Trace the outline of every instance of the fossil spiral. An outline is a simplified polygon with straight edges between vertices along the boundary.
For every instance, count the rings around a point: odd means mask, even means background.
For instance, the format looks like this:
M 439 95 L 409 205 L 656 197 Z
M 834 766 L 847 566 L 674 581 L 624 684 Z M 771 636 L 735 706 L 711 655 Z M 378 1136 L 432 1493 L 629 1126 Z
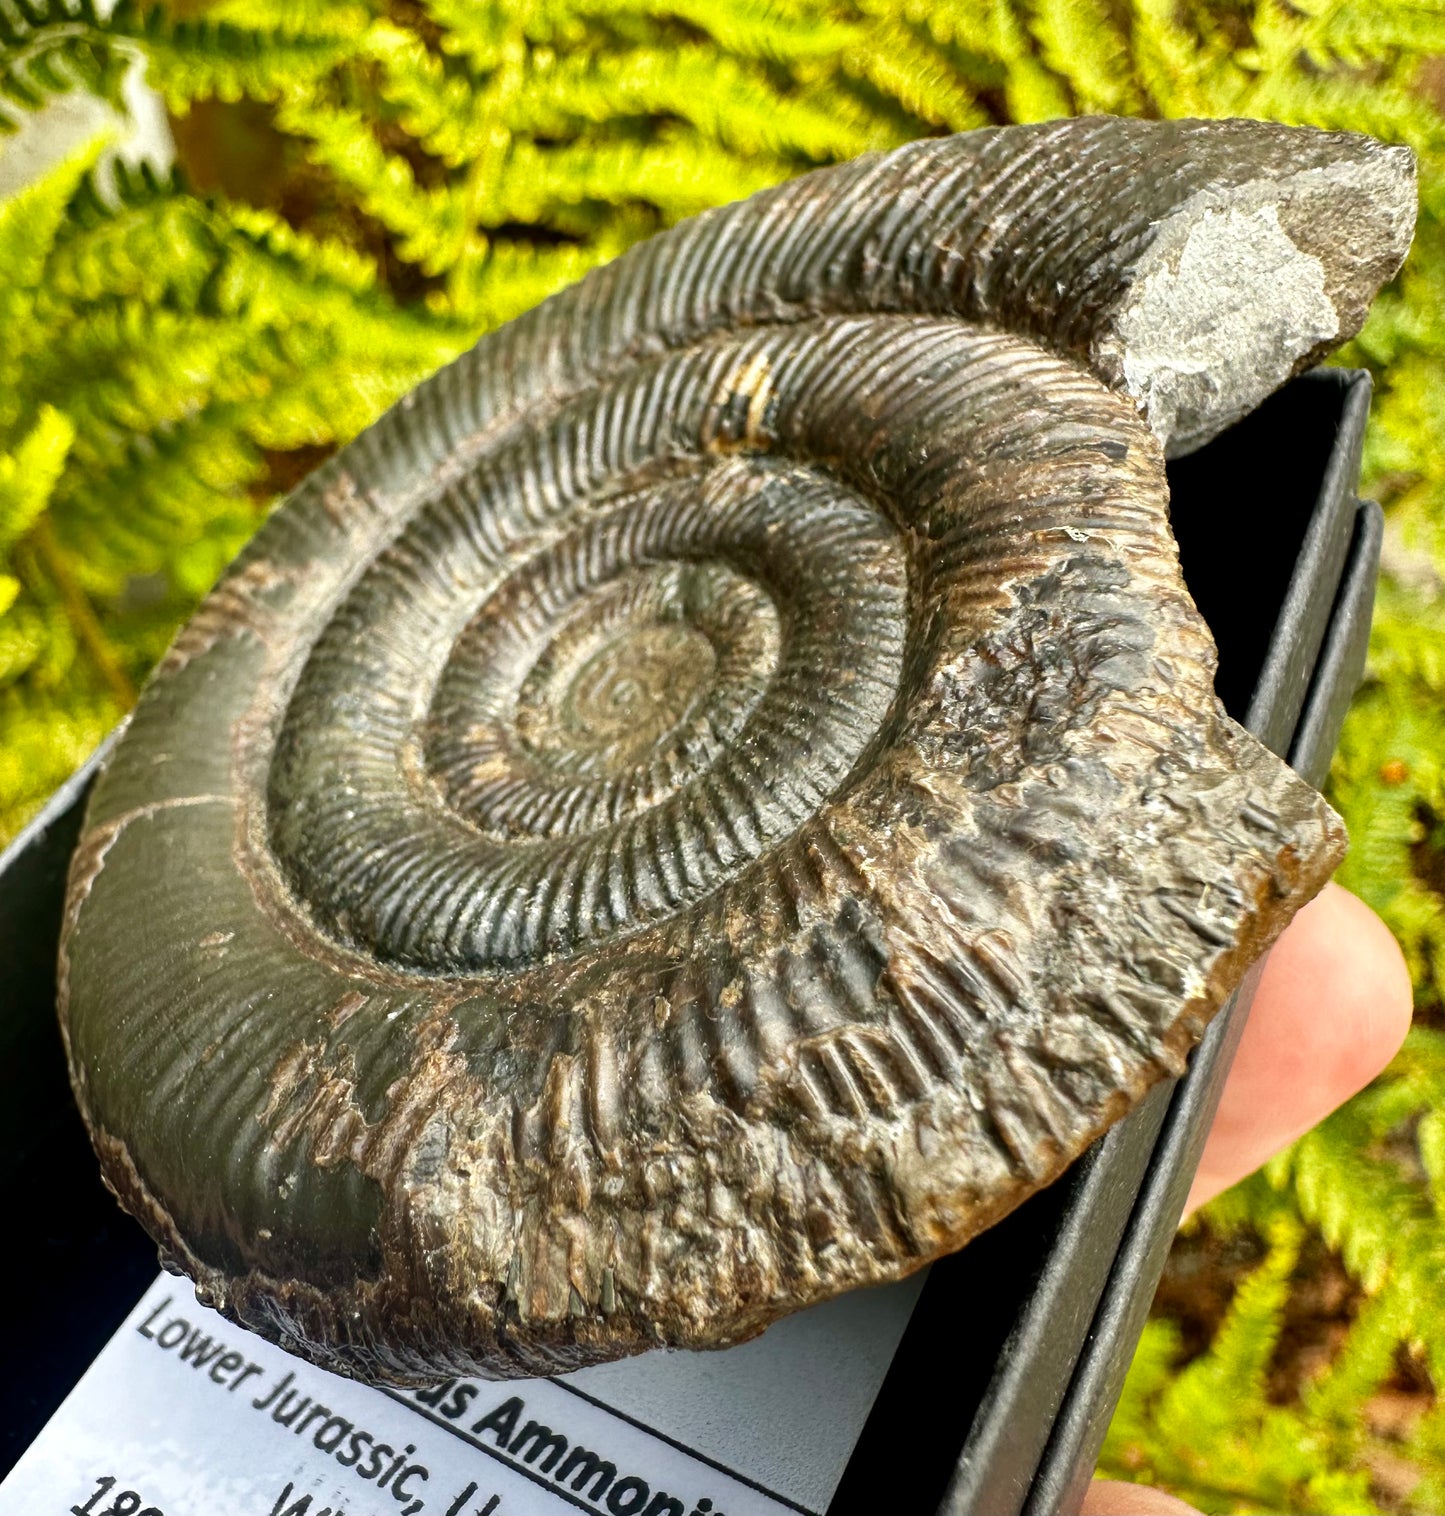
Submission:
M 230 570 L 163 661 L 96 788 L 71 875 L 60 1004 L 77 1095 L 110 1184 L 213 1305 L 318 1363 L 376 1380 L 551 1371 L 660 1344 L 719 1345 L 751 1335 L 784 1311 L 905 1272 L 962 1243 L 1053 1177 L 1182 1058 L 1248 965 L 1330 873 L 1343 833 L 1321 798 L 1224 716 L 1212 692 L 1213 645 L 1182 585 L 1167 518 L 1164 454 L 1197 446 L 1351 333 L 1407 248 L 1414 209 L 1411 156 L 1363 138 L 1242 122 L 1152 123 L 1099 119 L 969 133 L 823 170 L 678 226 L 481 341 L 304 482 Z

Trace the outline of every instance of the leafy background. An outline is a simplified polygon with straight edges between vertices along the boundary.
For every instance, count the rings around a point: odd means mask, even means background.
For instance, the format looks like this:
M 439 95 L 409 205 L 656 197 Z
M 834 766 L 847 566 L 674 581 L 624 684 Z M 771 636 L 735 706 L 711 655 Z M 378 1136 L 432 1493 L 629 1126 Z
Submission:
M 1367 1091 L 1181 1234 L 1104 1454 L 1108 1472 L 1164 1484 L 1209 1511 L 1445 1511 L 1445 601 L 1445 0 L 244 0 L 117 6 L 103 19 L 92 0 L 0 0 L 0 115 L 8 128 L 76 89 L 134 109 L 127 79 L 138 66 L 166 102 L 181 171 L 131 169 L 94 143 L 0 205 L 0 840 L 14 832 L 125 710 L 174 630 L 275 500 L 327 453 L 482 333 L 658 228 L 797 172 L 925 134 L 1095 110 L 1161 116 L 1247 115 L 1373 132 L 1421 154 L 1423 214 L 1412 257 L 1345 360 L 1370 366 L 1378 381 L 1366 483 L 1387 506 L 1386 564 L 1367 675 L 1330 780 L 1354 841 L 1341 879 L 1384 915 L 1406 948 L 1417 989 L 1417 1023 L 1399 1060 Z

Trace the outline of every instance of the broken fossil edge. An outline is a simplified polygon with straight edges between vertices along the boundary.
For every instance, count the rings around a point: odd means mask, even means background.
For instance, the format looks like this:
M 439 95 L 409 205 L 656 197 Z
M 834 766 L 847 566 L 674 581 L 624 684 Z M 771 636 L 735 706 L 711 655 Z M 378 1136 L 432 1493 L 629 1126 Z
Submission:
M 843 1289 L 894 1279 L 961 1245 L 1051 1179 L 1183 1058 L 1248 966 L 1331 873 L 1344 833 L 1323 799 L 1221 713 L 1212 691 L 1214 648 L 1178 577 L 1162 454 L 1197 446 L 1353 332 L 1406 251 L 1413 219 L 1413 159 L 1365 138 L 1249 123 L 1096 119 L 967 133 L 820 171 L 665 232 L 483 340 L 312 475 L 270 519 L 173 645 L 97 784 L 72 869 L 60 965 L 60 1009 L 74 1087 L 108 1182 L 210 1305 L 324 1367 L 378 1381 L 556 1372 L 658 1345 L 723 1346 Z

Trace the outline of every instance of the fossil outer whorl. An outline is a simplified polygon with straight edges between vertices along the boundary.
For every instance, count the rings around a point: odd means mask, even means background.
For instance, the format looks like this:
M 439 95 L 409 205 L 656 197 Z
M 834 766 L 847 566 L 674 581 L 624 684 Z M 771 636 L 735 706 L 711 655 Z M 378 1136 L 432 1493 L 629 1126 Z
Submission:
M 1242 972 L 1331 871 L 1342 832 L 1321 799 L 1222 714 L 1212 693 L 1213 646 L 1181 583 L 1167 520 L 1163 449 L 1196 445 L 1352 331 L 1405 250 L 1414 211 L 1410 156 L 1361 138 L 1249 124 L 1098 120 L 966 134 L 820 172 L 679 226 L 482 341 L 305 482 L 265 527 L 175 643 L 96 789 L 72 875 L 60 993 L 76 1091 L 110 1182 L 212 1304 L 324 1365 L 376 1379 L 556 1370 L 665 1343 L 714 1346 L 748 1336 L 786 1310 L 906 1272 L 969 1238 L 1050 1179 L 1182 1057 Z

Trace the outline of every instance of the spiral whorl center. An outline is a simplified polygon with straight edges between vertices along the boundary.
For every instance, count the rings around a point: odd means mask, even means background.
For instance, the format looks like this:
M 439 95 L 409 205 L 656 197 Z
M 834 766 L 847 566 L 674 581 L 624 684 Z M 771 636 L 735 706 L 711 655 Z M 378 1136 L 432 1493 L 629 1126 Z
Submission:
M 761 455 L 652 464 L 598 482 L 542 535 L 512 526 L 535 484 L 523 463 L 458 507 L 461 490 L 427 508 L 365 572 L 311 649 L 281 732 L 270 782 L 275 853 L 317 918 L 339 936 L 393 961 L 439 973 L 520 967 L 643 927 L 701 900 L 817 813 L 877 738 L 899 689 L 908 630 L 906 552 L 895 527 L 878 508 L 812 464 Z M 357 700 L 368 718 L 358 741 Z
M 716 658 L 706 637 L 685 627 L 657 625 L 628 629 L 604 643 L 575 674 L 559 703 L 556 723 L 578 755 L 605 754 L 609 767 L 629 766 L 674 729 L 711 677 Z
M 543 767 L 577 776 L 620 778 L 651 758 L 692 750 L 694 769 L 706 762 L 703 753 L 729 739 L 761 695 L 776 666 L 779 643 L 778 615 L 769 597 L 756 584 L 719 563 L 662 565 L 629 573 L 585 599 L 525 677 L 516 703 L 516 733 L 521 744 Z

